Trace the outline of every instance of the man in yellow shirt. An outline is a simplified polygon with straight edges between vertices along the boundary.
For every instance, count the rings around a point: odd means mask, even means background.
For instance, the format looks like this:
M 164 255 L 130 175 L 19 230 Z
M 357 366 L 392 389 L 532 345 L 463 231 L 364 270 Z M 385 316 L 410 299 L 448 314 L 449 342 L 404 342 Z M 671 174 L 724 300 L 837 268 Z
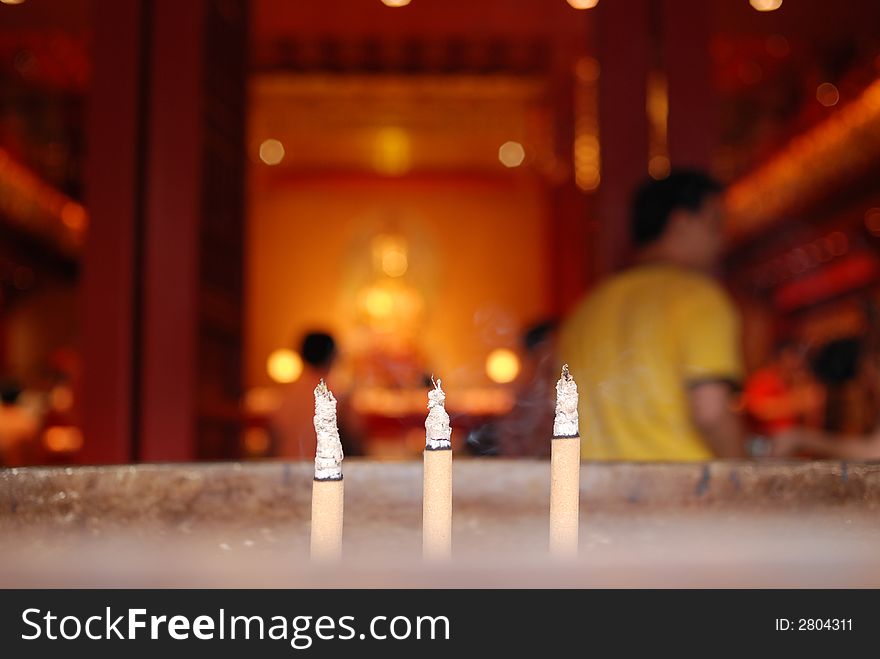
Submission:
M 732 409 L 731 396 L 742 375 L 738 316 L 726 294 L 709 274 L 720 258 L 722 242 L 721 186 L 699 172 L 679 171 L 662 180 L 645 183 L 636 194 L 631 216 L 632 239 L 638 251 L 633 265 L 602 283 L 577 306 L 562 328 L 559 352 L 579 384 L 582 455 L 586 459 L 690 461 L 743 456 L 745 451 L 740 420 Z

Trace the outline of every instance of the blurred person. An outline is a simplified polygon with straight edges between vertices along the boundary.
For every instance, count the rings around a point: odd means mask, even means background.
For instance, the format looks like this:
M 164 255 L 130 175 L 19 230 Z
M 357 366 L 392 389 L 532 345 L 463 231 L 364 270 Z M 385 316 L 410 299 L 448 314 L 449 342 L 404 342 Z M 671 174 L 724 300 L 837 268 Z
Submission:
M 532 325 L 524 332 L 521 341 L 523 359 L 521 369 L 515 382 L 515 397 L 512 409 L 503 417 L 479 427 L 469 434 L 466 444 L 470 451 L 482 455 L 491 455 L 543 457 L 550 456 L 548 429 L 552 429 L 555 410 L 555 383 L 559 376 L 557 369 L 556 346 L 558 323 L 554 320 L 547 320 Z
M 816 377 L 825 385 L 828 393 L 825 409 L 824 430 L 845 434 L 856 435 L 876 426 L 878 421 L 876 404 L 879 398 L 880 375 L 872 358 L 869 341 L 862 336 L 848 336 L 829 341 L 818 350 L 812 365 Z
M 789 457 L 793 455 L 804 454 L 818 458 L 830 458 L 846 460 L 857 460 L 876 461 L 880 460 L 880 426 L 873 431 L 865 435 L 845 435 L 830 433 L 821 430 L 808 428 L 801 428 L 793 429 L 782 434 L 774 441 L 772 454 L 776 457 Z
M 568 363 L 580 390 L 579 416 L 584 459 L 689 461 L 744 456 L 745 444 L 741 421 L 733 409 L 733 393 L 742 376 L 739 317 L 726 293 L 711 275 L 721 256 L 723 211 L 720 184 L 699 171 L 674 171 L 666 179 L 646 181 L 635 194 L 631 215 L 632 239 L 637 251 L 631 266 L 602 283 L 578 305 L 563 326 L 560 342 L 560 360 Z
M 315 413 L 314 390 L 320 380 L 324 380 L 337 399 L 338 426 L 345 456 L 362 455 L 360 424 L 350 405 L 350 396 L 334 382 L 333 367 L 338 355 L 335 339 L 327 332 L 310 332 L 303 337 L 300 347 L 300 353 L 304 366 L 303 372 L 296 381 L 282 386 L 279 407 L 273 414 L 270 423 L 271 432 L 276 445 L 276 456 L 290 459 L 313 459 L 316 451 L 316 435 L 313 422 Z
M 820 425 L 823 417 L 824 393 L 809 370 L 804 347 L 793 341 L 782 341 L 775 347 L 773 360 L 747 377 L 743 395 L 743 405 L 751 420 L 755 432 L 762 436 L 773 437 L 783 432 L 799 426 L 816 427 Z
M 23 458 L 27 448 L 36 440 L 40 426 L 39 419 L 20 404 L 21 388 L 15 381 L 7 381 L 0 384 L 0 464 L 9 465 L 17 465 L 25 463 Z
M 778 457 L 805 454 L 815 457 L 860 460 L 880 460 L 880 420 L 876 412 L 880 398 L 880 372 L 877 367 L 875 355 L 870 354 L 871 343 L 863 337 L 851 336 L 836 339 L 827 343 L 818 351 L 812 365 L 817 378 L 827 386 L 830 392 L 824 429 L 804 428 L 793 428 L 778 437 L 773 446 L 773 454 Z M 867 432 L 841 432 L 847 425 L 840 420 L 848 415 L 844 397 L 839 393 L 848 389 L 861 391 L 869 402 L 867 406 L 873 413 L 871 418 L 864 420 L 872 428 Z

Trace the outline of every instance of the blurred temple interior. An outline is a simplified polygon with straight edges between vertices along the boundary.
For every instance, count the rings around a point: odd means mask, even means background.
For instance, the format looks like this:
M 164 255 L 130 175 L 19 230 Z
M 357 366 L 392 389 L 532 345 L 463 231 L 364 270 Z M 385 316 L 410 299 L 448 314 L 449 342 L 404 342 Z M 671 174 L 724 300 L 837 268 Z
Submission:
M 723 280 L 742 314 L 745 363 L 750 373 L 760 372 L 785 345 L 812 359 L 831 341 L 880 333 L 880 3 L 753 0 L 327 0 L 307 3 L 284 0 L 0 0 L 0 465 L 309 457 L 314 448 L 297 441 L 282 452 L 271 419 L 301 385 L 308 393 L 322 376 L 347 396 L 353 422 L 351 453 L 389 459 L 416 457 L 424 446 L 425 387 L 440 377 L 448 393 L 454 445 L 462 450 L 486 423 L 510 413 L 518 392 L 544 365 L 531 329 L 554 326 L 596 282 L 625 263 L 630 250 L 627 219 L 631 193 L 647 175 L 661 180 L 675 167 L 706 169 L 727 186 Z M 876 424 L 872 386 L 858 379 L 831 378 L 811 423 L 839 433 L 863 433 Z M 309 332 L 332 336 L 333 347 L 313 342 L 307 353 L 301 341 Z

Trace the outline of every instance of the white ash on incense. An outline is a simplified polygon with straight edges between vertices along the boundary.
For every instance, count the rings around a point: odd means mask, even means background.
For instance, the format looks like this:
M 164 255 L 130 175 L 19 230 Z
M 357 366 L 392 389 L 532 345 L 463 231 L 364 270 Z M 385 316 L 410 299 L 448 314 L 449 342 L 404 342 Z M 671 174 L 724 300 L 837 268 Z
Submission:
M 317 439 L 317 447 L 315 461 L 315 472 L 314 479 L 319 480 L 342 480 L 342 472 L 341 465 L 343 458 L 343 452 L 337 424 L 337 401 L 322 379 L 314 391 L 315 399 L 315 408 L 314 423 Z
M 428 392 L 428 408 L 429 412 L 425 422 L 426 434 L 426 449 L 432 450 L 451 449 L 451 428 L 449 416 L 445 409 L 445 402 L 446 396 L 441 387 L 441 380 L 437 379 L 434 384 L 434 388 Z
M 556 385 L 557 394 L 553 432 L 553 438 L 575 437 L 579 436 L 578 419 L 578 395 L 577 386 L 569 371 L 568 364 L 562 366 L 562 374 Z

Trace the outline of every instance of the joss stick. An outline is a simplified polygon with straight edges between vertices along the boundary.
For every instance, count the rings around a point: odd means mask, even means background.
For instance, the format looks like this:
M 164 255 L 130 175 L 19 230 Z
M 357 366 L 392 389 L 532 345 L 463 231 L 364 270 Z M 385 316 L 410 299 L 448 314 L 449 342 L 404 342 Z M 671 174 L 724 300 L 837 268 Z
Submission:
M 311 517 L 311 556 L 313 560 L 324 561 L 334 561 L 340 559 L 342 546 L 344 488 L 341 465 L 343 454 L 337 423 L 337 401 L 322 379 L 314 391 L 315 399 L 314 425 L 317 437 L 317 444 L 313 485 Z
M 426 444 L 424 452 L 423 529 L 423 558 L 430 560 L 446 560 L 451 554 L 452 500 L 452 466 L 451 429 L 449 417 L 445 409 L 445 396 L 438 378 L 434 387 L 428 394 L 428 415 L 425 422 L 426 432 Z
M 572 557 L 577 554 L 578 548 L 580 453 L 580 441 L 578 423 L 578 396 L 577 387 L 566 364 L 562 369 L 562 375 L 556 384 L 557 397 L 551 449 L 550 535 L 549 540 L 551 554 L 558 557 Z

